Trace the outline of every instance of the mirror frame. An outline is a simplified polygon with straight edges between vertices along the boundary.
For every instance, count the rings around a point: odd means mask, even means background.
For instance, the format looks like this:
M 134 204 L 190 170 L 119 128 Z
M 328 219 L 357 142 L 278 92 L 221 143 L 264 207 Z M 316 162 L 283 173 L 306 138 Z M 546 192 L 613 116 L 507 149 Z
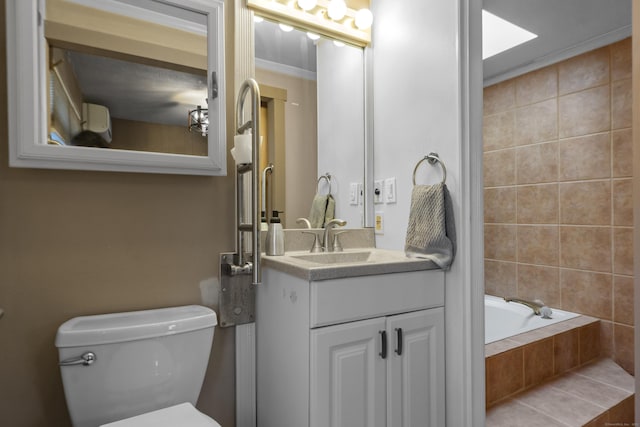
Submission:
M 218 126 L 212 126 L 208 138 L 208 156 L 201 156 L 69 146 L 65 147 L 47 145 L 48 122 L 47 117 L 46 41 L 44 35 L 45 0 L 6 0 L 7 36 L 7 71 L 9 146 L 9 166 L 15 167 L 158 173 L 197 175 L 227 175 L 226 142 L 224 35 L 224 0 L 153 0 L 166 4 L 198 12 L 207 16 L 208 105 L 210 120 Z M 214 100 L 211 96 L 212 72 L 216 73 L 218 95 Z M 185 131 L 187 127 L 185 114 Z

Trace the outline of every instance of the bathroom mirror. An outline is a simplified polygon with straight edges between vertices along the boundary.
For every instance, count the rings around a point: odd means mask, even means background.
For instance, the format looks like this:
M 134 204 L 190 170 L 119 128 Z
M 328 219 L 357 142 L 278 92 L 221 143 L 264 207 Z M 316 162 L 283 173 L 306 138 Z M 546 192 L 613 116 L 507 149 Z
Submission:
M 309 216 L 315 194 L 323 195 L 330 191 L 335 201 L 335 217 L 347 220 L 347 228 L 363 227 L 364 202 L 362 195 L 365 172 L 365 95 L 364 78 L 365 66 L 363 49 L 323 38 L 311 39 L 305 31 L 287 28 L 266 20 L 254 22 L 256 79 L 261 87 L 263 114 L 261 122 L 268 125 L 261 132 L 267 147 L 264 152 L 265 164 L 273 163 L 273 204 L 275 210 L 284 211 L 284 224 L 286 228 L 301 228 L 305 225 L 296 223 L 296 218 Z
M 224 80 L 224 17 L 222 0 L 29 0 L 7 2 L 7 33 L 10 166 L 23 167 L 188 174 L 201 175 L 226 175 L 225 89 Z

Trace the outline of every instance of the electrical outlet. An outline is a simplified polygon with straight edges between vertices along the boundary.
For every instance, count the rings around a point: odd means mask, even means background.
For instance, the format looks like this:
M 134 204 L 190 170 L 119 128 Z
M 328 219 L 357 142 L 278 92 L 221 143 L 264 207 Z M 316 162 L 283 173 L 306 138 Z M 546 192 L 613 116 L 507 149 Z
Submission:
M 383 185 L 383 180 L 375 180 L 374 183 L 374 204 L 379 204 L 384 203 L 383 200 L 383 192 L 384 190 Z
M 397 178 L 393 177 L 391 178 L 387 178 L 384 183 L 384 187 L 385 203 L 396 203 L 396 179 Z
M 380 211 L 376 211 L 375 214 L 375 234 L 379 234 L 380 235 L 384 234 L 384 212 Z

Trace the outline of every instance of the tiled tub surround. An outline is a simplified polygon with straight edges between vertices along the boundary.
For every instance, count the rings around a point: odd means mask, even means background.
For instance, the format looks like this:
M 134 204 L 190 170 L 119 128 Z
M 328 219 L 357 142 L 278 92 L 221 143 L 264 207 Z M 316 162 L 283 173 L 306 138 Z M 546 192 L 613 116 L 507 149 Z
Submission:
M 557 426 L 603 426 L 607 423 L 632 423 L 634 418 L 633 402 L 635 379 L 610 359 L 600 359 L 600 320 L 587 316 L 581 316 L 485 345 L 486 359 L 486 377 L 487 415 L 486 426 L 491 427 L 506 427 L 532 425 Z
M 484 92 L 485 284 L 487 294 L 515 296 L 528 300 L 541 299 L 549 306 L 601 319 L 599 332 L 603 355 L 611 358 L 633 375 L 633 247 L 631 103 L 631 39 L 622 41 L 486 88 Z

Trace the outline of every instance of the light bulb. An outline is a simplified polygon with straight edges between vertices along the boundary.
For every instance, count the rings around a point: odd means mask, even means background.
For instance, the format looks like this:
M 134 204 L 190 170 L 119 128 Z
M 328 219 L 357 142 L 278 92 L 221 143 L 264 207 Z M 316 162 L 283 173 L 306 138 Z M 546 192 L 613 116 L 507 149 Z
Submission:
M 320 35 L 311 32 L 307 32 L 307 37 L 312 40 L 318 40 L 320 37 Z
M 279 26 L 281 30 L 285 32 L 289 32 L 293 30 L 293 27 L 289 25 L 280 23 Z
M 344 0 L 331 0 L 327 8 L 328 14 L 331 19 L 336 21 L 342 19 L 345 15 L 347 11 L 347 7 Z
M 333 43 L 335 46 L 340 48 L 345 46 L 345 43 L 337 40 L 334 40 Z
M 355 24 L 358 29 L 363 30 L 370 28 L 373 22 L 373 16 L 372 12 L 368 9 L 364 8 L 357 11 L 355 18 Z
M 256 23 L 260 23 L 264 21 L 264 18 L 260 16 L 256 15 L 255 14 L 253 19 L 255 24 Z
M 300 8 L 306 11 L 308 11 L 316 7 L 317 1 L 318 0 L 297 0 L 297 3 Z

